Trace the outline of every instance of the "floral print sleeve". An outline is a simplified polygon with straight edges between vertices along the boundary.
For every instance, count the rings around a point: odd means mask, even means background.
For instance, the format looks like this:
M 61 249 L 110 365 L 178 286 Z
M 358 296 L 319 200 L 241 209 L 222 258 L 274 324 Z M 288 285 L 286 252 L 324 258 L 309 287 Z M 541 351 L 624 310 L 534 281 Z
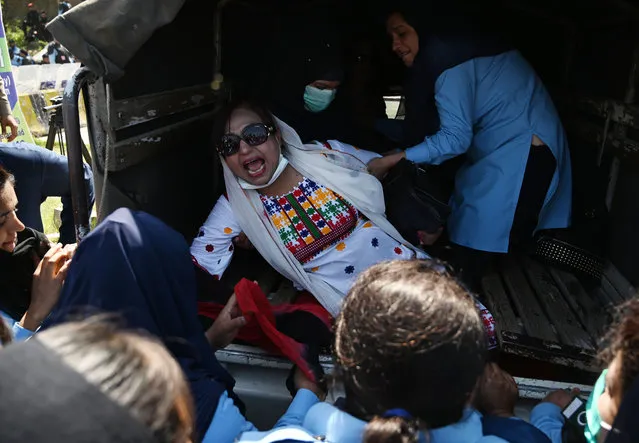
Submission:
M 201 268 L 205 270 L 210 274 L 219 279 L 227 268 L 232 258 L 234 250 L 233 239 L 240 234 L 241 229 L 232 211 L 230 204 L 225 196 L 221 196 L 212 210 L 204 224 L 200 229 L 198 235 L 193 241 L 190 250 L 194 263 Z

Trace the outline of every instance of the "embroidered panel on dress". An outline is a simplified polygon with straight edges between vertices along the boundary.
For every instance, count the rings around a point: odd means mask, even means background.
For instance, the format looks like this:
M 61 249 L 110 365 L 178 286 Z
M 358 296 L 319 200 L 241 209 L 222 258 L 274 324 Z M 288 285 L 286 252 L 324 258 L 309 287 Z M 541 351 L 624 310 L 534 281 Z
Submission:
M 306 178 L 288 194 L 276 197 L 261 196 L 262 202 L 282 241 L 300 263 L 305 264 L 324 250 L 349 236 L 356 226 L 358 219 L 358 211 L 340 196 L 329 189 Z

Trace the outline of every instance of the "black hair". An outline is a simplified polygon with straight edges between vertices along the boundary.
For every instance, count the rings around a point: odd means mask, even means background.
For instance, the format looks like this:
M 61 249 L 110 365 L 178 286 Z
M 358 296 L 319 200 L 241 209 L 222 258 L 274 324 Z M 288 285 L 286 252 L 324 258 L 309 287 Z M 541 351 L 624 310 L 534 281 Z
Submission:
M 335 354 L 338 371 L 347 392 L 347 404 L 356 404 L 360 418 L 371 420 L 366 427 L 364 443 L 385 442 L 411 443 L 417 441 L 418 428 L 436 428 L 449 425 L 459 421 L 485 365 L 486 339 L 480 316 L 469 292 L 438 262 L 414 260 L 388 262 L 376 265 L 361 274 L 343 304 L 341 313 L 336 322 Z M 401 408 L 408 414 L 385 416 L 385 411 Z
M 619 373 L 620 379 L 617 383 L 618 389 L 616 389 L 621 396 L 625 395 L 631 387 L 633 382 L 639 375 L 639 299 L 635 298 L 624 303 L 617 308 L 615 315 L 615 321 L 604 338 L 604 347 L 600 353 L 599 357 L 606 365 L 610 365 L 617 355 L 621 355 Z
M 223 135 L 228 134 L 228 127 L 230 118 L 234 111 L 240 108 L 250 110 L 259 116 L 262 123 L 276 127 L 275 118 L 266 105 L 260 101 L 252 98 L 240 97 L 231 100 L 216 113 L 213 127 L 212 138 L 213 147 L 217 147 Z
M 397 13 L 420 34 L 425 33 L 439 34 L 456 33 L 468 27 L 480 30 L 486 30 L 485 18 L 481 6 L 475 2 L 460 0 L 447 0 L 446 2 L 422 0 L 394 0 L 387 2 L 383 9 L 384 25 L 391 15 Z
M 79 322 L 68 322 L 51 328 L 38 334 L 37 341 L 59 357 L 68 366 L 97 388 L 110 399 L 124 408 L 153 433 L 158 443 L 183 443 L 192 440 L 192 433 L 194 413 L 191 394 L 179 364 L 172 357 L 162 343 L 150 335 L 122 330 L 108 317 L 96 317 Z
M 0 166 L 0 192 L 4 187 L 6 183 L 8 183 L 15 187 L 15 177 L 8 171 L 4 168 L 5 167 Z
M 0 347 L 6 346 L 12 342 L 12 336 L 10 331 L 4 319 L 0 317 Z

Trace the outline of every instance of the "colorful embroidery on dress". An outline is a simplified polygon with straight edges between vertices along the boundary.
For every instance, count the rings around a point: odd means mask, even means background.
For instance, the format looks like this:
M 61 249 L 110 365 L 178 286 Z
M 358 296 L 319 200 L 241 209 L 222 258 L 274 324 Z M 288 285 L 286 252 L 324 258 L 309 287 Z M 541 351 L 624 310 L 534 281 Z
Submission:
M 358 217 L 358 211 L 340 196 L 325 187 L 305 178 L 289 193 L 283 196 L 275 197 L 261 196 L 262 202 L 282 241 L 300 263 L 305 264 L 327 248 L 348 237 L 357 225 Z

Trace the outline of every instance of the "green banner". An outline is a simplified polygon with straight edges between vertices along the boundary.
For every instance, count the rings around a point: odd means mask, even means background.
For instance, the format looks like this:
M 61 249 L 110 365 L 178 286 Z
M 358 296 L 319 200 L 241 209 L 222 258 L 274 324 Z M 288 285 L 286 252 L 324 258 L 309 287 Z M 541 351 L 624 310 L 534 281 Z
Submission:
M 0 76 L 3 80 L 8 99 L 11 106 L 13 115 L 19 125 L 18 136 L 15 141 L 21 141 L 35 143 L 28 126 L 27 125 L 22 111 L 20 105 L 12 71 L 12 66 L 7 43 L 2 14 L 0 9 L 0 50 L 1 54 L 0 61 Z

